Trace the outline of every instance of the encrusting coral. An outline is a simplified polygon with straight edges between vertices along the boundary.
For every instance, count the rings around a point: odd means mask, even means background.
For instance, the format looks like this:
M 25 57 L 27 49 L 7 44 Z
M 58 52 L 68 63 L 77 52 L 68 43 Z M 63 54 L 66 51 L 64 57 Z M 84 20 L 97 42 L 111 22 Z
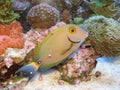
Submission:
M 59 16 L 59 11 L 54 7 L 46 3 L 41 3 L 37 5 L 32 7 L 30 11 L 28 12 L 27 16 L 27 20 L 29 24 L 30 24 L 35 28 L 49 28 L 54 25 L 55 25 L 58 20 Z
M 111 18 L 107 18 L 103 16 L 92 16 L 94 17 L 90 17 L 89 19 L 84 22 L 83 27 L 88 30 L 90 34 L 88 38 L 90 42 L 94 47 L 94 48 L 98 54 L 104 55 L 109 57 L 113 57 L 118 56 L 120 55 L 120 23 Z
M 0 54 L 3 54 L 7 48 L 23 48 L 24 42 L 23 38 L 21 37 L 22 29 L 22 28 L 19 22 L 15 21 L 12 22 L 12 23 L 8 25 L 4 24 L 0 24 L 0 46 L 1 50 L 0 48 Z
M 19 17 L 19 14 L 13 12 L 15 11 L 11 10 L 13 9 L 13 0 L 1 0 L 0 3 L 0 23 L 7 24 L 9 24 L 17 18 Z

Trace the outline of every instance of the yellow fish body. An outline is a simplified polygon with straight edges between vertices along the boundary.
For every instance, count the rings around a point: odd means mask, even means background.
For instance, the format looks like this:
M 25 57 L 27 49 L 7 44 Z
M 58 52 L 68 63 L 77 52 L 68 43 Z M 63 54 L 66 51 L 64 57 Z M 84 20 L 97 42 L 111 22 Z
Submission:
M 29 76 L 29 79 L 31 79 L 39 68 L 41 70 L 48 69 L 57 65 L 62 62 L 66 59 L 77 50 L 84 41 L 87 38 L 88 34 L 87 32 L 81 29 L 75 25 L 65 25 L 63 26 L 62 26 L 53 31 L 52 33 L 48 34 L 49 35 L 45 37 L 42 42 L 38 44 L 38 45 L 35 49 L 33 55 L 33 62 L 21 68 L 16 72 L 19 73 L 17 72 L 22 72 L 25 74 L 23 75 Z

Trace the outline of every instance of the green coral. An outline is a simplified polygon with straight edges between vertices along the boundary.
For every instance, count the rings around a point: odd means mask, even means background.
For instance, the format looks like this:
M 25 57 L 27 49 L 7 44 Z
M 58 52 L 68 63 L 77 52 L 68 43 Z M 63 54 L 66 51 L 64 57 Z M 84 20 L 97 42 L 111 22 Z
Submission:
M 114 1 L 112 0 L 90 0 L 90 2 L 89 6 L 91 10 L 95 13 L 99 15 L 102 15 L 108 17 L 113 17 L 115 13 L 118 9 L 114 7 Z
M 120 23 L 111 18 L 106 18 L 103 16 L 94 16 L 92 17 L 91 17 L 87 20 L 85 21 L 83 25 L 85 26 L 82 26 L 90 32 L 90 34 L 88 38 L 93 46 L 94 46 L 94 48 L 98 54 L 104 55 L 110 57 L 115 57 L 120 55 Z
M 8 24 L 15 20 L 15 19 L 19 17 L 19 15 L 13 12 L 15 11 L 11 10 L 13 9 L 13 0 L 0 0 L 0 23 L 7 24 Z

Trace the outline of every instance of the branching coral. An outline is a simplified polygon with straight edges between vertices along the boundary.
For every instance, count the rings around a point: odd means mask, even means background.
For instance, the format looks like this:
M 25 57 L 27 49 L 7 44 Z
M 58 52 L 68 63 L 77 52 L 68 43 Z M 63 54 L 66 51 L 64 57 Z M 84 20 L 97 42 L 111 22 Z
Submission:
M 58 20 L 59 16 L 59 11 L 54 7 L 46 3 L 42 3 L 40 4 L 39 4 L 31 8 L 32 9 L 28 12 L 27 19 L 28 21 L 33 27 L 38 28 L 48 28 L 54 25 L 55 25 Z
M 9 24 L 17 18 L 19 17 L 19 15 L 13 12 L 15 11 L 11 10 L 13 9 L 13 0 L 1 0 L 0 3 L 0 23 L 7 24 Z
M 22 30 L 22 28 L 19 22 L 15 21 L 13 21 L 10 25 L 0 24 L 0 46 L 1 50 L 0 48 L 0 54 L 3 54 L 7 48 L 22 48 L 24 44 L 24 41 L 21 36 Z
M 120 54 L 120 23 L 111 18 L 106 18 L 103 16 L 94 16 L 90 18 L 84 22 L 84 28 L 85 28 L 90 32 L 89 39 L 91 43 L 94 47 L 97 53 L 102 54 L 100 55 L 105 55 L 110 57 L 119 56 Z

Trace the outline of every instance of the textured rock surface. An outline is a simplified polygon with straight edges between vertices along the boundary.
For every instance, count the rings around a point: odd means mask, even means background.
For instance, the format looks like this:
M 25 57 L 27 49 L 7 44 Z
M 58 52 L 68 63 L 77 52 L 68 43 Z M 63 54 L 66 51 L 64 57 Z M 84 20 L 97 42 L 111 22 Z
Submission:
M 95 68 L 97 63 L 96 59 L 99 57 L 100 57 L 100 56 L 96 54 L 93 48 L 89 45 L 90 46 L 86 45 L 83 45 L 76 55 L 71 59 L 67 61 L 68 62 L 62 64 L 59 68 L 59 69 L 61 73 L 61 79 L 62 79 L 72 84 L 77 84 L 83 81 L 89 81 L 91 79 L 90 74 L 94 68 Z

